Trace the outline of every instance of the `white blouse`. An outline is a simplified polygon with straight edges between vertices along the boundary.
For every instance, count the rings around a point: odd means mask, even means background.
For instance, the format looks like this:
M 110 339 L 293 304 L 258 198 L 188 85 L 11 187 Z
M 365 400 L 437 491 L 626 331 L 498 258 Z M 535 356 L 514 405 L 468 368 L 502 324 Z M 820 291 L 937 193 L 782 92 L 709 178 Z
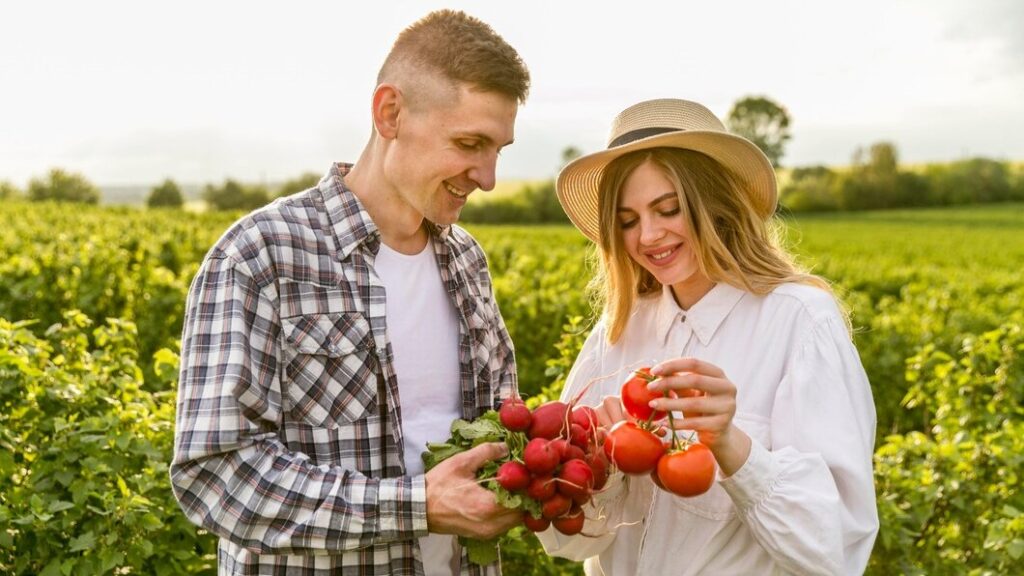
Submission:
M 679 308 L 667 287 L 662 294 L 639 300 L 619 342 L 609 347 L 603 320 L 591 332 L 569 376 L 562 399 L 573 398 L 592 381 L 580 404 L 597 405 L 604 396 L 615 395 L 630 371 L 675 357 L 693 357 L 718 365 L 737 388 L 737 409 L 733 423 L 752 438 L 751 453 L 744 465 L 729 478 L 722 477 L 703 495 L 686 499 L 657 489 L 648 476 L 614 475 L 589 508 L 583 533 L 569 538 L 551 529 L 538 535 L 548 553 L 584 562 L 587 575 L 634 575 L 859 574 L 864 572 L 878 528 L 872 469 L 876 416 L 869 383 L 835 300 L 822 289 L 796 284 L 782 285 L 766 296 L 757 296 L 720 282 L 687 312 Z

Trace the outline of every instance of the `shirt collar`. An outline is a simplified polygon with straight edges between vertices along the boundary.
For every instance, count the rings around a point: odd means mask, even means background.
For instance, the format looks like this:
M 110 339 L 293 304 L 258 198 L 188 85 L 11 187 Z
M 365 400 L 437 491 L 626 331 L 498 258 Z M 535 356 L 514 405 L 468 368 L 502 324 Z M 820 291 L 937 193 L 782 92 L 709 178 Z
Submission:
M 380 234 L 378 227 L 373 221 L 360 200 L 345 184 L 344 176 L 348 174 L 353 165 L 349 163 L 333 163 L 327 174 L 320 181 L 318 186 L 337 245 L 340 260 L 346 259 L 353 250 L 364 243 L 375 254 L 379 250 Z M 443 243 L 447 240 L 451 226 L 441 226 L 425 220 L 428 232 Z
M 664 286 L 658 305 L 656 321 L 657 334 L 662 342 L 666 342 L 671 329 L 676 323 L 684 322 L 692 328 L 702 345 L 707 346 L 724 320 L 745 295 L 744 291 L 720 281 L 706 294 L 688 310 L 682 310 L 675 300 L 670 286 Z

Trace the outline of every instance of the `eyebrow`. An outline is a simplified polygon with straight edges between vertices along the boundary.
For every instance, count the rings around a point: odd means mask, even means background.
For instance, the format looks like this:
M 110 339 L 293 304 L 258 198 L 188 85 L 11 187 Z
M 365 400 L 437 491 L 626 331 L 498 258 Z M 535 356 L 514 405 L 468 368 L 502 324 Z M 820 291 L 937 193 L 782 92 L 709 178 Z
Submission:
M 674 192 L 668 192 L 655 199 L 648 203 L 648 206 L 652 207 L 667 199 L 677 197 L 677 194 Z M 617 212 L 629 211 L 633 211 L 632 209 L 624 206 L 620 206 L 617 208 Z
M 467 138 L 480 140 L 485 143 L 489 144 L 493 144 L 494 140 L 486 134 L 473 132 L 459 134 L 455 135 L 457 139 L 463 139 Z M 498 147 L 503 148 L 513 144 L 515 139 L 513 139 Z

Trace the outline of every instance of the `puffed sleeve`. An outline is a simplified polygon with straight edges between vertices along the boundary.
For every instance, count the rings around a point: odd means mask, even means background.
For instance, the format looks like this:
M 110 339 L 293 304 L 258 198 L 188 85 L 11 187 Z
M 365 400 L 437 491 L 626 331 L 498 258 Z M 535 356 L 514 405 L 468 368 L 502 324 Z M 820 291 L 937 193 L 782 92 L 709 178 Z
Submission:
M 741 518 L 768 553 L 785 570 L 802 574 L 863 574 L 878 530 L 872 466 L 876 417 L 869 382 L 837 308 L 809 321 L 789 359 L 787 372 L 776 391 L 771 418 L 771 450 L 754 441 L 749 458 L 737 472 L 720 482 L 733 500 Z

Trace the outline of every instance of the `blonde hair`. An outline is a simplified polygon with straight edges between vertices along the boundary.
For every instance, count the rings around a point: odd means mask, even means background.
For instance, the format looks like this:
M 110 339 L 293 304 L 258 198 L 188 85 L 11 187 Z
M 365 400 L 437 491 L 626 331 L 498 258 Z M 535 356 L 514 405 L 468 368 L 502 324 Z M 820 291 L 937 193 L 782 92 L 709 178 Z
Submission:
M 672 184 L 679 198 L 680 213 L 692 235 L 693 248 L 699 271 L 714 282 L 722 282 L 758 295 L 768 294 L 779 285 L 792 282 L 814 286 L 835 295 L 827 281 L 800 268 L 781 244 L 781 225 L 773 218 L 765 219 L 759 216 L 749 196 L 743 192 L 742 183 L 734 174 L 709 156 L 695 151 L 675 148 L 654 148 L 634 152 L 616 159 L 605 168 L 599 186 L 599 212 L 600 236 L 597 274 L 589 286 L 597 309 L 602 309 L 606 324 L 608 341 L 614 344 L 623 333 L 634 304 L 639 297 L 660 291 L 662 287 L 655 277 L 629 256 L 623 242 L 621 225 L 617 213 L 622 188 L 627 178 L 640 166 L 650 160 Z
M 378 83 L 399 83 L 416 97 L 430 97 L 431 86 L 426 81 L 431 77 L 444 79 L 451 87 L 458 83 L 465 83 L 480 91 L 497 93 L 523 104 L 528 94 L 530 82 L 529 72 L 517 52 L 487 24 L 460 11 L 438 10 L 431 13 L 406 28 L 398 36 L 378 74 Z

